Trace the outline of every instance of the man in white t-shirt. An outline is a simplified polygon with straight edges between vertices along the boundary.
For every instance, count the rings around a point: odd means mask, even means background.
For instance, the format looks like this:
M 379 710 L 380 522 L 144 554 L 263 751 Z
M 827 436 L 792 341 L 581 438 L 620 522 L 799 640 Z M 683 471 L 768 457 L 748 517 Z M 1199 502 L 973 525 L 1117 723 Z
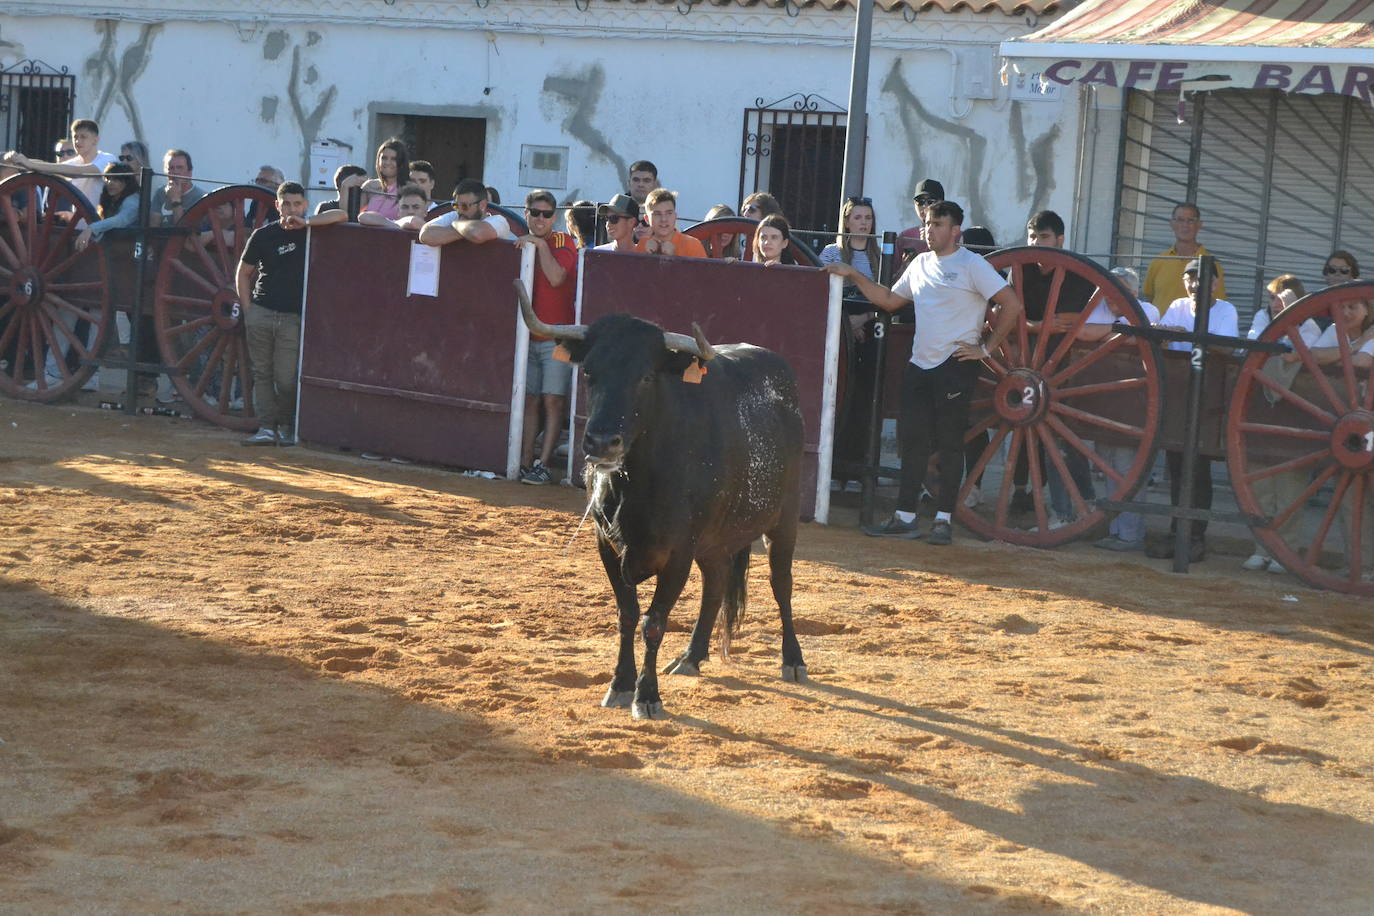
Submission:
M 101 175 L 107 166 L 117 161 L 115 155 L 99 150 L 99 127 L 96 121 L 89 119 L 77 119 L 71 125 L 71 142 L 76 154 L 58 163 L 52 163 L 32 159 L 12 151 L 3 156 L 5 162 L 28 170 L 57 175 L 69 179 L 72 185 L 83 194 L 93 209 L 98 206 L 102 187 Z M 58 219 L 69 219 L 59 212 Z
M 1159 319 L 1158 326 L 1166 329 L 1193 332 L 1197 306 L 1202 293 L 1200 281 L 1200 260 L 1192 259 L 1184 266 L 1183 283 L 1187 296 L 1173 301 Z M 1208 317 L 1207 333 L 1239 337 L 1238 312 L 1234 305 L 1226 300 L 1214 299 Z M 1212 460 L 1200 454 L 1193 469 L 1193 490 L 1196 508 L 1211 509 L 1213 499 Z M 1172 502 L 1177 507 L 1181 496 L 1183 463 L 1183 452 L 1170 450 L 1166 454 Z M 1205 534 L 1208 523 L 1204 521 L 1191 521 L 1190 526 L 1189 562 L 1200 562 L 1205 559 Z M 1146 556 L 1158 559 L 1173 558 L 1174 536 L 1178 522 L 1176 518 L 1171 521 L 1169 538 L 1165 540 L 1151 540 L 1146 542 Z M 1172 341 L 1165 344 L 1166 349 L 1186 352 L 1192 350 L 1194 345 L 1185 341 Z
M 884 525 L 866 531 L 872 536 L 919 538 L 916 513 L 930 453 L 939 451 L 941 468 L 940 493 L 928 542 L 941 545 L 951 543 L 951 521 L 963 476 L 963 439 L 967 428 L 971 396 L 980 362 L 1001 345 L 1023 312 L 1022 302 L 1003 277 L 980 256 L 960 246 L 963 211 L 954 201 L 939 201 L 925 210 L 925 238 L 930 250 L 916 256 L 890 291 L 843 262 L 827 265 L 824 270 L 854 283 L 868 300 L 889 313 L 914 304 L 915 329 L 911 359 L 905 370 L 898 432 L 902 466 L 901 484 L 895 513 Z M 986 340 L 982 336 L 990 300 L 996 308 L 996 324 Z
M 476 179 L 463 179 L 455 188 L 452 211 L 425 223 L 419 234 L 419 242 L 433 246 L 439 246 L 463 239 L 476 245 L 498 239 L 514 241 L 515 237 L 506 219 L 501 215 L 487 213 L 488 197 L 486 186 Z

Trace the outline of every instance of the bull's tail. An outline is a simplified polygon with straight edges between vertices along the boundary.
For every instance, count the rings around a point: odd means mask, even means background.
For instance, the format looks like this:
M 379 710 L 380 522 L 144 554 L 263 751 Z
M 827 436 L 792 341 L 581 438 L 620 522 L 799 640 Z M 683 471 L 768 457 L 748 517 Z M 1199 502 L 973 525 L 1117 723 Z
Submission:
M 729 657 L 731 643 L 737 624 L 744 617 L 747 607 L 747 577 L 751 554 L 751 547 L 745 547 L 732 558 L 723 603 L 723 613 L 720 619 L 720 653 L 722 657 Z

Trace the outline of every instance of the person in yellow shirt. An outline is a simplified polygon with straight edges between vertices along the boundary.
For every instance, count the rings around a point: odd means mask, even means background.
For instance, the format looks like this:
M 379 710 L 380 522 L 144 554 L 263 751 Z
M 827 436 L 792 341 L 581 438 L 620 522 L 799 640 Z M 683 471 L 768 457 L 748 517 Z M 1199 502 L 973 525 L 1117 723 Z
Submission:
M 1187 202 L 1175 205 L 1169 222 L 1176 240 L 1174 245 L 1152 261 L 1148 269 L 1142 291 L 1144 301 L 1152 303 L 1163 313 L 1173 301 L 1189 296 L 1183 284 L 1184 267 L 1188 260 L 1211 254 L 1197 239 L 1202 223 L 1200 210 L 1195 203 Z M 1221 264 L 1217 263 L 1212 294 L 1215 299 L 1226 299 L 1224 273 Z

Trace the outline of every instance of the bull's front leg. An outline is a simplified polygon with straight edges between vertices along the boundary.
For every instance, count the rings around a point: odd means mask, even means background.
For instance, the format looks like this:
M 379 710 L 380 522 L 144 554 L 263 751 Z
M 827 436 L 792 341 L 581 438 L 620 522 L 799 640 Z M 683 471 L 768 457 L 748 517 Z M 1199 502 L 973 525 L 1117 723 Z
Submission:
M 665 714 L 659 691 L 657 675 L 657 654 L 665 632 L 668 614 L 678 599 L 690 573 L 692 558 L 685 550 L 681 556 L 674 555 L 658 574 L 654 595 L 647 612 L 643 617 L 642 626 L 645 650 L 643 663 L 636 684 L 632 712 L 634 719 L 662 718 Z
M 601 705 L 605 707 L 623 707 L 631 705 L 635 694 L 636 668 L 635 661 L 634 638 L 639 616 L 639 606 L 636 587 L 625 580 L 622 572 L 621 559 L 609 542 L 598 537 L 598 549 L 616 599 L 619 621 L 619 650 L 614 676 Z

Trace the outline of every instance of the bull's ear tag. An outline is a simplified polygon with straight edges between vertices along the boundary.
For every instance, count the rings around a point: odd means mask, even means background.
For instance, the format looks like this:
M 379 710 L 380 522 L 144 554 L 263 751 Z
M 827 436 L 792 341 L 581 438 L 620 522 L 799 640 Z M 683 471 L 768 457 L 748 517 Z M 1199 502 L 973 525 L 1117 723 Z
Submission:
M 572 360 L 571 354 L 564 344 L 560 342 L 556 346 L 553 351 L 553 357 L 557 360 L 570 363 Z
M 707 368 L 699 359 L 693 359 L 684 370 L 682 377 L 683 381 L 690 384 L 699 384 L 701 380 L 707 373 Z

